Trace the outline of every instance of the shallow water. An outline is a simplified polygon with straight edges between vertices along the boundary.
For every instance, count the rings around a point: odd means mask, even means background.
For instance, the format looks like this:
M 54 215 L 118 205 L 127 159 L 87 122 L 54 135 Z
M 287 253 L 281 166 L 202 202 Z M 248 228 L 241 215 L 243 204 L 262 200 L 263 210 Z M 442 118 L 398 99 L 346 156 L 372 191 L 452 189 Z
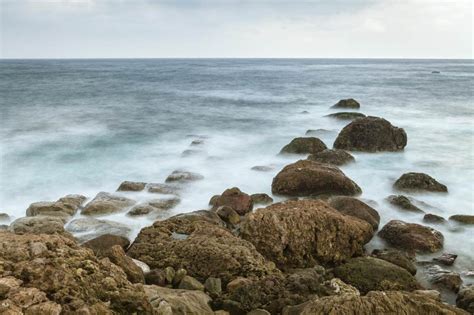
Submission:
M 393 192 L 391 185 L 403 172 L 414 171 L 427 172 L 449 187 L 449 194 L 419 194 L 414 197 L 433 206 L 429 211 L 447 217 L 454 214 L 473 214 L 474 142 L 474 110 L 473 103 L 474 69 L 472 60 L 205 60 L 74 60 L 0 61 L 1 155 L 0 212 L 6 212 L 14 218 L 24 216 L 25 210 L 32 201 L 53 200 L 70 193 L 81 193 L 92 199 L 99 191 L 113 192 L 123 180 L 161 182 L 176 168 L 202 173 L 206 179 L 188 185 L 182 195 L 182 201 L 168 215 L 207 208 L 209 197 L 235 185 L 247 193 L 270 192 L 272 179 L 281 167 L 299 158 L 276 156 L 281 147 L 297 136 L 303 136 L 306 130 L 322 128 L 332 131 L 320 137 L 330 147 L 338 132 L 346 123 L 322 116 L 334 112 L 328 108 L 342 98 L 353 97 L 360 101 L 362 113 L 383 117 L 407 131 L 408 143 L 405 151 L 397 153 L 355 154 L 357 163 L 341 168 L 363 188 L 363 198 L 375 201 L 383 224 L 394 218 L 421 223 L 422 215 L 398 211 L 383 200 Z M 436 226 L 445 236 L 445 251 L 457 253 L 459 257 L 453 269 L 463 271 L 474 268 L 474 231 L 472 227 L 450 224 L 446 226 Z M 131 225 L 136 235 L 140 228 L 153 222 L 146 218 L 129 218 L 122 213 L 106 217 Z M 191 134 L 205 136 L 202 154 L 182 158 L 181 152 L 190 148 Z M 252 166 L 276 164 L 275 170 L 267 173 L 249 170 Z M 122 193 L 139 201 L 157 197 L 146 193 Z M 368 247 L 381 246 L 376 237 Z M 441 74 L 431 74 L 435 69 Z

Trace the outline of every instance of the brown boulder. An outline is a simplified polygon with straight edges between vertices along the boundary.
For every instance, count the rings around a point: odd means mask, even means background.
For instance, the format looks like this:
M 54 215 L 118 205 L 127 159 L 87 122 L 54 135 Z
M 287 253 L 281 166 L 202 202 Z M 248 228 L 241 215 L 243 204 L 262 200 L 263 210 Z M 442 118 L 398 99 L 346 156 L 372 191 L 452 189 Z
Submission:
M 184 268 L 189 275 L 203 281 L 209 277 L 221 278 L 225 284 L 237 275 L 248 276 L 260 276 L 274 271 L 274 269 L 255 248 L 252 244 L 235 236 L 231 232 L 204 216 L 196 215 L 180 215 L 161 221 L 155 222 L 152 226 L 142 229 L 127 254 L 146 263 L 153 269 L 171 266 L 175 269 Z
M 424 211 L 413 204 L 411 198 L 403 195 L 391 195 L 387 197 L 387 201 L 391 204 L 400 209 L 409 211 L 414 212 L 424 213 Z
M 316 264 L 337 264 L 355 255 L 363 254 L 363 245 L 369 240 L 372 233 L 372 228 L 368 223 L 358 219 L 343 215 L 323 202 L 316 200 L 300 200 L 298 201 L 288 201 L 274 204 L 250 214 L 246 218 L 241 224 L 240 231 L 240 236 L 250 242 L 267 258 L 275 262 L 280 268 L 287 269 L 291 267 L 299 268 L 310 267 Z
M 214 210 L 222 206 L 227 206 L 233 208 L 239 215 L 243 215 L 253 210 L 253 203 L 252 199 L 248 194 L 244 193 L 237 187 L 233 187 L 224 191 L 219 197 L 213 197 L 210 202 L 212 202 L 213 208 Z
M 434 229 L 422 225 L 395 220 L 392 220 L 386 224 L 378 234 L 383 239 L 392 246 L 409 251 L 424 252 L 435 252 L 441 249 L 443 245 L 444 238 L 442 234 Z
M 447 220 L 442 217 L 431 213 L 427 213 L 429 214 L 425 214 L 423 218 L 423 221 L 429 223 L 445 223 L 446 221 Z
M 466 224 L 474 224 L 474 215 L 454 215 L 449 217 L 449 220 L 455 221 L 459 223 Z
M 145 188 L 146 184 L 147 183 L 141 182 L 125 181 L 120 184 L 120 185 L 117 189 L 117 191 L 141 191 Z
M 133 261 L 134 260 L 126 255 L 123 248 L 119 245 L 115 245 L 110 248 L 102 252 L 101 253 L 100 257 L 105 257 L 109 258 L 111 262 L 120 267 L 124 271 L 127 276 L 127 279 L 132 283 L 144 283 L 145 278 L 142 269 Z
M 8 230 L 17 234 L 23 234 L 27 233 L 38 234 L 69 234 L 65 232 L 63 218 L 58 217 L 54 216 L 53 217 L 47 216 L 36 216 L 32 217 L 25 217 L 17 219 L 10 224 Z
M 336 149 L 340 149 L 352 151 L 364 151 L 368 152 L 387 151 L 398 151 L 403 150 L 407 143 L 407 136 L 404 129 L 392 126 L 390 122 L 382 118 L 368 116 L 370 117 L 361 118 L 353 121 L 342 129 L 335 141 L 333 147 Z
M 273 202 L 273 198 L 271 198 L 268 194 L 262 193 L 255 193 L 257 194 L 253 194 L 250 196 L 252 200 L 254 205 L 257 204 L 269 204 Z
M 294 139 L 288 144 L 281 149 L 280 154 L 284 153 L 301 154 L 312 154 L 320 152 L 328 148 L 319 138 L 313 137 L 299 137 Z
M 334 166 L 306 160 L 301 160 L 286 166 L 273 178 L 272 187 L 272 193 L 276 194 L 294 196 L 314 196 L 327 194 L 344 195 L 357 195 L 362 192 L 359 186 L 349 178 L 338 168 Z
M 84 208 L 81 213 L 83 215 L 102 215 L 114 213 L 122 211 L 122 210 L 135 204 L 135 201 L 124 197 L 114 195 L 104 192 L 99 192 L 93 200 L 86 204 Z
M 339 166 L 347 164 L 353 162 L 355 162 L 355 158 L 350 154 L 344 150 L 332 149 L 327 149 L 318 153 L 312 154 L 306 159 L 317 162 L 331 164 Z
M 126 238 L 122 236 L 109 234 L 104 234 L 88 241 L 83 244 L 82 245 L 93 250 L 96 255 L 100 255 L 114 246 L 118 245 L 124 249 L 125 249 L 130 245 L 130 241 Z
M 348 99 L 342 99 L 337 102 L 339 103 L 337 103 L 330 108 L 344 108 L 359 109 L 360 107 L 360 103 L 355 100 L 356 99 L 350 98 Z
M 82 204 L 86 199 L 86 197 L 79 195 L 68 195 L 59 199 L 55 202 L 36 202 L 31 204 L 26 211 L 26 216 L 55 216 L 60 217 L 67 218 L 74 215 Z
M 440 183 L 432 177 L 426 174 L 422 173 L 410 172 L 411 173 L 406 173 L 401 176 L 394 184 L 394 188 L 404 191 L 418 191 L 443 192 L 447 192 L 448 190 L 446 186 Z
M 328 203 L 329 205 L 343 214 L 358 218 L 365 221 L 370 224 L 375 231 L 377 230 L 380 222 L 380 217 L 377 211 L 368 205 L 361 201 L 357 199 L 352 197 L 342 196 L 337 196 L 329 199 Z

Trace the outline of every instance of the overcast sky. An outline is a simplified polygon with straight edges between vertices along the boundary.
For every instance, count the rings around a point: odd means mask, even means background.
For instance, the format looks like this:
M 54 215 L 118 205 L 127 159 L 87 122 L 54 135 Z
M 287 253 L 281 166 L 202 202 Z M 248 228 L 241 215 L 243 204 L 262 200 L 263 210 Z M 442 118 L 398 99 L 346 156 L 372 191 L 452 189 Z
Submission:
M 175 57 L 324 57 L 361 58 L 365 57 L 386 58 L 472 58 L 473 44 L 473 6 L 471 0 L 319 0 L 308 1 L 288 0 L 284 1 L 274 0 L 261 1 L 201 0 L 162 1 L 144 0 L 1 0 L 1 40 L 0 55 L 4 58 L 94 58 Z

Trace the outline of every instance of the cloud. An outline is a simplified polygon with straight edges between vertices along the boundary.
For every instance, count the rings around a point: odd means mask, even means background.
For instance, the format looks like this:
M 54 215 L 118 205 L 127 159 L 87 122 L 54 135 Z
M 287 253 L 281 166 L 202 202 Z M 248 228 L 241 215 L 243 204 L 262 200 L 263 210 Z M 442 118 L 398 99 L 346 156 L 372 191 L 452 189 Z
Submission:
M 443 1 L 430 0 L 330 1 L 207 1 L 97 0 L 2 0 L 2 34 L 0 54 L 4 57 L 12 58 L 123 57 L 357 57 L 470 58 L 472 54 L 472 2 L 463 0 Z

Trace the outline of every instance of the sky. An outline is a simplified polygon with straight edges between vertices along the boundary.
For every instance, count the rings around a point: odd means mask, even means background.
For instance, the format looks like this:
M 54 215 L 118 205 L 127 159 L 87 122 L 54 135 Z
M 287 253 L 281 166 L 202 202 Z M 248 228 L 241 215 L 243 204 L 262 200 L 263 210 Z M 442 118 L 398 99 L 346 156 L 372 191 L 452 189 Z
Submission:
M 310 1 L 282 0 L 177 0 L 173 1 L 147 0 L 0 0 L 0 58 L 213 58 L 217 57 L 264 58 L 473 58 L 473 0 L 316 0 Z

